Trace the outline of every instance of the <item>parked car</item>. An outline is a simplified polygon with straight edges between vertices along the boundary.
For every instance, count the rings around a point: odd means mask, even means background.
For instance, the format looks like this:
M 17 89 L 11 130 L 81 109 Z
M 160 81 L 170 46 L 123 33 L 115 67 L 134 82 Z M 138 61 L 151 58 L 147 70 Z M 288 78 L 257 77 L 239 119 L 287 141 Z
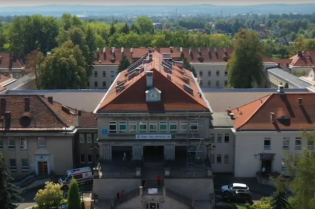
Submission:
M 232 193 L 237 191 L 241 192 L 242 191 L 249 191 L 249 187 L 245 184 L 239 183 L 233 183 L 229 185 L 225 185 L 221 187 L 221 191 L 225 197 L 226 196 L 230 194 L 227 193 Z
M 250 191 L 246 190 L 238 190 L 231 192 L 227 192 L 226 195 L 223 196 L 223 200 L 227 202 L 237 202 L 248 203 L 252 204 L 253 203 L 252 199 L 252 195 L 251 195 Z

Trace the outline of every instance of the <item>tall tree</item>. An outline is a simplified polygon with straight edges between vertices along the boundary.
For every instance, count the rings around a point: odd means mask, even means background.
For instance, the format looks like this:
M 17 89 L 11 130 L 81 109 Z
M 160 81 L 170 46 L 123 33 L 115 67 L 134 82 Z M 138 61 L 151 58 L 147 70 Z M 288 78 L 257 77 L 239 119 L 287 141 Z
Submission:
M 129 34 L 130 30 L 130 29 L 127 23 L 124 23 L 126 24 L 122 27 L 121 32 L 125 34 Z
M 128 58 L 124 55 L 120 62 L 120 63 L 117 70 L 117 74 L 126 69 L 128 68 L 126 67 L 129 67 L 131 63 L 130 62 Z
M 273 193 L 271 197 L 270 204 L 272 208 L 273 209 L 290 209 L 291 207 L 288 201 L 289 196 L 288 196 L 287 192 L 289 183 L 288 179 L 286 179 L 281 176 L 278 177 L 273 179 L 276 186 L 277 191 Z
M 30 53 L 27 58 L 27 64 L 26 68 L 31 71 L 29 72 L 35 75 L 35 88 L 38 89 L 39 89 L 38 72 L 38 68 L 39 70 L 40 66 L 43 62 L 45 58 L 42 52 L 36 51 L 34 51 Z
M 44 189 L 40 189 L 36 194 L 34 199 L 40 209 L 45 209 L 58 208 L 60 204 L 63 199 L 63 193 L 61 189 L 61 184 L 57 183 L 50 182 L 46 183 L 46 184 Z
M 230 87 L 235 88 L 248 88 L 259 87 L 263 86 L 264 82 L 264 67 L 262 58 L 264 55 L 264 49 L 263 45 L 260 41 L 259 34 L 254 31 L 242 29 L 235 35 L 235 39 L 233 45 L 233 51 L 231 59 L 229 59 L 227 66 L 227 70 L 229 71 L 228 80 Z
M 110 29 L 110 36 L 114 35 L 116 31 L 114 23 L 112 23 Z
M 43 62 L 38 70 L 38 74 L 39 86 L 42 89 L 78 89 L 87 88 L 87 86 L 89 75 L 86 70 L 88 67 L 82 52 L 78 45 L 74 45 L 70 40 L 59 47 L 54 49 L 51 55 L 47 56 Z
M 74 179 L 73 179 L 70 184 L 69 190 L 68 193 L 68 199 L 67 208 L 70 209 L 80 209 L 81 207 L 81 203 L 79 191 L 79 187 L 77 181 Z
M 16 207 L 13 203 L 18 201 L 22 201 L 22 199 L 20 195 L 20 190 L 14 185 L 11 182 L 13 179 L 10 172 L 6 166 L 4 162 L 4 158 L 2 154 L 0 152 L 0 208 L 7 209 L 15 209 Z
M 140 17 L 136 19 L 135 24 L 141 34 L 143 34 L 147 33 L 152 34 L 154 33 L 154 29 L 152 20 L 150 18 L 146 17 Z

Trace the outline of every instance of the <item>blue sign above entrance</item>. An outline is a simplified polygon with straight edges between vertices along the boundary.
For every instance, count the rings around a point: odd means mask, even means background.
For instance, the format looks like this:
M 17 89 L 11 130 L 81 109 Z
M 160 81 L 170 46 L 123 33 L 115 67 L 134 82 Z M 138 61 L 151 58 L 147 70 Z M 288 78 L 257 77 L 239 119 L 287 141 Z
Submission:
M 108 134 L 108 130 L 107 129 L 103 129 L 102 132 L 102 134 Z

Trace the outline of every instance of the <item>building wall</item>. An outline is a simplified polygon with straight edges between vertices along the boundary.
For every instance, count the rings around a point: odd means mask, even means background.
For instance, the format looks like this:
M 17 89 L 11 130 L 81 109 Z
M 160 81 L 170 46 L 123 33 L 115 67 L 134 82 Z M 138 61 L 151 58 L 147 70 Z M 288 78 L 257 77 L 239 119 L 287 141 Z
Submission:
M 4 154 L 6 164 L 11 171 L 14 176 L 22 176 L 26 175 L 31 172 L 38 172 L 37 163 L 39 161 L 47 161 L 48 173 L 53 172 L 58 175 L 63 175 L 68 169 L 72 168 L 73 164 L 72 145 L 72 136 L 55 136 L 51 135 L 41 136 L 46 138 L 46 148 L 40 148 L 38 142 L 38 136 L 28 136 L 31 134 L 25 134 L 23 135 L 6 135 L 6 137 L 2 137 L 3 143 L 3 147 L 0 151 Z M 13 137 L 15 144 L 15 148 L 8 148 L 9 141 L 8 137 Z M 27 141 L 27 146 L 25 149 L 21 148 L 21 137 L 25 137 Z M 10 159 L 16 161 L 16 167 L 11 167 L 10 163 Z M 22 169 L 22 159 L 29 161 L 24 165 L 24 169 Z
M 307 141 L 302 139 L 302 146 L 296 146 L 296 138 L 301 137 L 301 132 L 265 132 L 235 132 L 235 164 L 234 175 L 237 177 L 255 177 L 257 172 L 261 172 L 261 161 L 259 156 L 256 156 L 260 153 L 270 153 L 275 154 L 274 159 L 272 165 L 272 171 L 281 173 L 287 170 L 282 166 L 285 156 L 285 152 L 302 153 L 301 149 L 296 150 L 296 148 L 307 147 Z M 264 144 L 264 140 L 270 140 L 270 149 L 265 149 Z M 284 144 L 284 140 L 289 140 L 289 145 L 284 147 L 287 149 L 283 148 Z
M 291 67 L 290 70 L 291 68 L 291 72 L 292 74 L 297 73 L 301 74 L 301 73 L 305 75 L 306 75 L 312 70 L 314 69 L 311 67 Z
M 211 129 L 210 132 L 211 137 L 209 138 L 213 137 L 213 140 L 209 140 L 209 143 L 213 144 L 215 147 L 211 150 L 208 151 L 208 155 L 211 161 L 212 169 L 212 171 L 217 173 L 224 172 L 233 173 L 234 171 L 234 163 L 235 147 L 234 149 L 235 143 L 235 139 L 234 135 L 231 130 L 232 129 L 225 129 L 221 128 L 223 129 Z
M 291 88 L 297 88 L 296 86 L 289 82 L 288 82 L 284 79 L 280 77 L 274 75 L 270 73 L 268 73 L 268 78 L 270 83 L 270 87 L 273 88 L 277 88 L 279 84 L 280 85 L 284 85 L 283 86 L 287 83 L 288 83 L 288 87 Z
M 116 65 L 93 65 L 94 69 L 89 79 L 89 88 L 92 89 L 108 89 L 112 83 L 115 79 L 117 71 L 118 66 Z

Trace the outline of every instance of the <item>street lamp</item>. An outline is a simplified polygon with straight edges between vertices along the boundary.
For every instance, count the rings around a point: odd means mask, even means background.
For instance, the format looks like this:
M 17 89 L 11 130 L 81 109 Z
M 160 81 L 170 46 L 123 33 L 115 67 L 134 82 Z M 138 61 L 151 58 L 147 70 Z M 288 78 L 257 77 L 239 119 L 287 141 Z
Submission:
M 216 146 L 215 145 L 210 143 L 211 144 L 207 144 L 206 146 L 207 152 L 207 158 L 209 161 L 211 166 L 212 166 L 211 163 L 211 151 L 215 149 Z M 210 161 L 209 158 L 209 154 L 210 156 Z
M 98 144 L 95 144 L 90 146 L 90 150 L 93 150 L 93 154 L 95 158 L 95 155 L 96 150 L 100 150 L 98 149 L 100 148 Z M 96 163 L 97 159 L 95 159 L 93 165 L 93 171 L 95 169 L 96 165 Z

